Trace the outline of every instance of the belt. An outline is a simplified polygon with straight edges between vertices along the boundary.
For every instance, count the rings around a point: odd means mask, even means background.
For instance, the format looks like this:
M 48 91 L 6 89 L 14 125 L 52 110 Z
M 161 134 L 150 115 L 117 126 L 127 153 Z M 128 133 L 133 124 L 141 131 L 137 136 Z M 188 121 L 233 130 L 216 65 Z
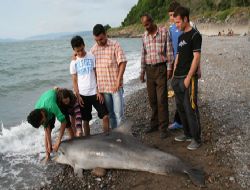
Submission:
M 161 63 L 151 64 L 146 64 L 146 67 L 157 67 L 161 66 L 166 65 L 166 62 L 159 62 Z

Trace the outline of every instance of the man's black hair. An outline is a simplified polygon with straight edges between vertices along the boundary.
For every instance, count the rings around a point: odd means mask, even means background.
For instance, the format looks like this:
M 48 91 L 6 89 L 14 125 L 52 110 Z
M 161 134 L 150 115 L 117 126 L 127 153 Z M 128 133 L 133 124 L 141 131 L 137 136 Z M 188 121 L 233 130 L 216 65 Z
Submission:
M 84 41 L 82 37 L 77 35 L 78 36 L 74 36 L 71 40 L 71 45 L 73 49 L 81 46 L 81 45 L 85 46 L 85 45 Z
M 27 118 L 28 123 L 29 123 L 35 128 L 39 128 L 40 124 L 41 124 L 42 116 L 41 109 L 36 109 L 31 112 L 30 113 Z
M 190 12 L 188 8 L 181 6 L 180 6 L 176 8 L 174 13 L 174 17 L 180 16 L 183 21 L 185 16 L 186 18 L 187 16 L 187 22 L 189 22 L 189 14 Z
M 176 8 L 182 5 L 179 4 L 181 3 L 176 2 L 178 1 L 174 1 L 169 5 L 168 12 L 175 12 Z
M 141 15 L 140 18 L 145 17 L 147 17 L 148 21 L 150 21 L 152 24 L 153 20 L 153 18 L 149 13 L 145 13 Z
M 101 24 L 96 24 L 93 28 L 93 35 L 95 36 L 99 36 L 101 34 L 106 34 L 106 32 L 104 26 Z

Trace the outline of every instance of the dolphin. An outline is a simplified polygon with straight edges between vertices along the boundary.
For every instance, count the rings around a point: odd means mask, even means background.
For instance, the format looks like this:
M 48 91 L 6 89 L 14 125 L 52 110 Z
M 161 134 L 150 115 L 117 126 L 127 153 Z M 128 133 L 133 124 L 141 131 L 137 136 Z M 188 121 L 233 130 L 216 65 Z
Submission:
M 204 178 L 204 172 L 201 170 L 193 168 L 175 156 L 143 144 L 131 134 L 131 130 L 132 122 L 125 122 L 123 125 L 113 130 L 108 134 L 101 134 L 83 137 L 62 141 L 54 160 L 59 163 L 71 165 L 74 169 L 74 171 L 78 176 L 82 176 L 82 169 L 88 170 L 89 169 L 99 168 L 112 169 L 120 169 L 140 171 L 144 171 L 162 175 L 166 175 L 171 172 L 178 172 L 187 174 L 195 185 L 200 186 L 204 186 L 205 179 Z

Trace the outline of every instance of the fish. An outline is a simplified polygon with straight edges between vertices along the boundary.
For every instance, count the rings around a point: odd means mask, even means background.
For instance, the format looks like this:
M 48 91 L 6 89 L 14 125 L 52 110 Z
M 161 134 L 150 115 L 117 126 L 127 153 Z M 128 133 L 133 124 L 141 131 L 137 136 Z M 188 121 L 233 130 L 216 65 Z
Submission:
M 198 186 L 203 187 L 205 183 L 204 171 L 201 169 L 194 168 L 177 157 L 168 153 L 144 144 L 132 135 L 131 128 L 133 125 L 132 121 L 125 122 L 119 127 L 106 134 L 100 134 L 66 140 L 62 141 L 54 160 L 58 163 L 70 165 L 74 168 L 74 173 L 81 177 L 82 177 L 82 169 L 87 170 L 98 168 L 111 169 L 119 169 L 139 171 L 143 171 L 161 175 L 167 175 L 170 173 L 183 173 L 187 174 L 193 183 Z

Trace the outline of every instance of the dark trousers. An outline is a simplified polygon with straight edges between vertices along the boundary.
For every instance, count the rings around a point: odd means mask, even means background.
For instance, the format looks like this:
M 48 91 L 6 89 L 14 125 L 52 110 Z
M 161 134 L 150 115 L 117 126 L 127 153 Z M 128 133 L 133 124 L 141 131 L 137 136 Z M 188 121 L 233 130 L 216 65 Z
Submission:
M 179 115 L 178 110 L 175 111 L 174 122 L 176 122 L 181 125 L 182 125 L 182 123 Z
M 200 119 L 199 112 L 197 104 L 198 84 L 198 77 L 194 76 L 191 80 L 189 88 L 184 87 L 184 78 L 178 78 L 174 77 L 172 81 L 172 87 L 175 93 L 176 104 L 179 115 L 183 126 L 184 134 L 187 136 L 194 138 L 197 142 L 201 142 L 201 132 Z
M 146 66 L 147 85 L 147 89 L 149 100 L 150 106 L 152 110 L 151 123 L 151 127 L 159 127 L 160 131 L 162 129 L 166 129 L 169 123 L 168 103 L 167 92 L 167 69 L 166 64 L 159 64 L 156 66 Z

